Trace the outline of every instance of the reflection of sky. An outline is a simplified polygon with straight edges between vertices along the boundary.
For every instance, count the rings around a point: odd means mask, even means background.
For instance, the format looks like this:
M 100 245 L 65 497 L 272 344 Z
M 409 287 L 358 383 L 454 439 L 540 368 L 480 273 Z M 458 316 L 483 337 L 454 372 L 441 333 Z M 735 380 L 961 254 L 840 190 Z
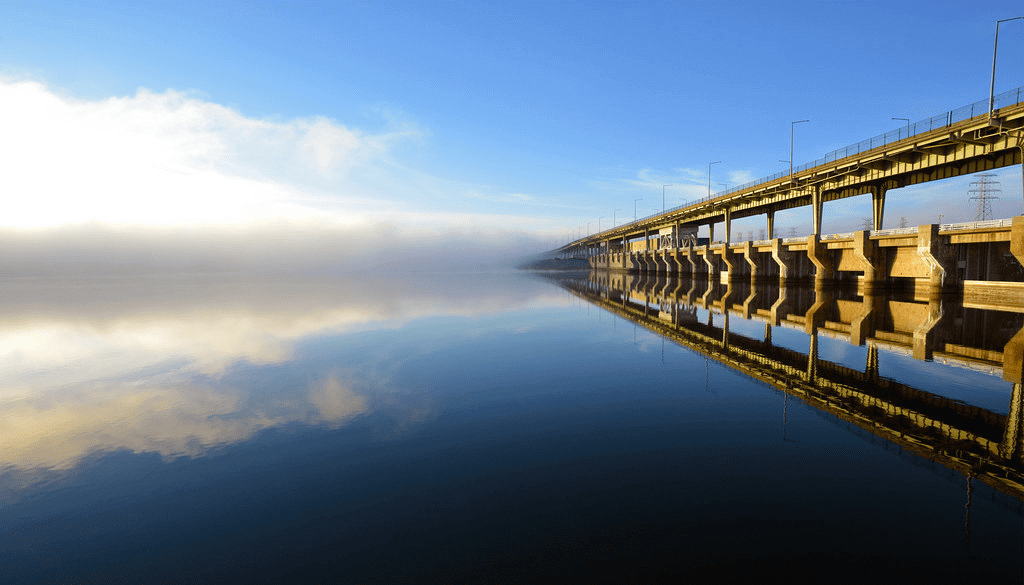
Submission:
M 290 383 L 271 392 L 260 392 L 250 377 L 239 375 L 239 368 L 271 368 L 306 359 L 312 341 L 342 335 L 365 337 L 380 329 L 395 329 L 424 318 L 472 318 L 514 307 L 564 305 L 566 297 L 523 278 L 448 275 L 435 279 L 419 277 L 414 291 L 400 278 L 347 279 L 285 282 L 216 277 L 174 278 L 135 281 L 99 280 L 84 282 L 9 281 L 3 284 L 7 304 L 6 327 L 0 334 L 0 445 L 0 469 L 68 469 L 91 453 L 124 449 L 170 457 L 201 454 L 211 447 L 249 439 L 260 430 L 298 421 L 336 427 L 372 408 L 369 395 L 386 390 L 389 373 L 385 367 L 367 371 L 366 362 L 389 360 L 378 346 L 353 344 L 354 362 L 343 368 L 327 365 L 309 370 L 301 384 Z

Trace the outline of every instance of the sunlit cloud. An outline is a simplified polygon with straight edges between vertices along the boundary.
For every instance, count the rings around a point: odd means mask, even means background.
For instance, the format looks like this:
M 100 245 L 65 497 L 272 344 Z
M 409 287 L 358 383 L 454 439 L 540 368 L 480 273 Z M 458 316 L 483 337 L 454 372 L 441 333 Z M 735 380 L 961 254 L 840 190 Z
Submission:
M 395 153 L 399 147 L 422 147 L 426 133 L 406 116 L 382 113 L 381 130 L 367 131 L 321 116 L 283 120 L 255 118 L 186 92 L 140 90 L 134 95 L 87 101 L 64 95 L 38 82 L 0 80 L 0 119 L 6 131 L 0 154 L 6 162 L 0 185 L 9 196 L 0 229 L 40 232 L 49 243 L 97 234 L 150 237 L 149 244 L 157 240 L 193 242 L 193 231 L 208 237 L 215 228 L 224 239 L 208 239 L 207 246 L 232 246 L 241 239 L 281 241 L 315 246 L 328 234 L 347 244 L 351 255 L 389 231 L 405 244 L 453 248 L 444 238 L 452 232 L 489 231 L 495 243 L 515 233 L 534 235 L 533 248 L 543 249 L 542 234 L 562 229 L 541 214 L 461 211 L 472 198 L 472 187 L 403 165 Z M 529 204 L 535 197 L 515 192 L 501 196 L 510 202 Z

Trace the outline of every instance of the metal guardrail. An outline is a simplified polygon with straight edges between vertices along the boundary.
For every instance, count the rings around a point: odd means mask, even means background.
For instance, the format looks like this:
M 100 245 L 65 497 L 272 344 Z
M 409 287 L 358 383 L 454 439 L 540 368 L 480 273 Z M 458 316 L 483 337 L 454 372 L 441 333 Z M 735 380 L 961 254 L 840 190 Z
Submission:
M 993 228 L 999 228 L 1012 227 L 1013 219 L 1008 217 L 1007 219 L 966 222 L 952 224 L 945 224 L 940 226 L 940 231 L 954 231 Z
M 800 172 L 876 148 L 980 116 L 988 114 L 989 102 L 987 98 L 914 123 L 833 151 L 814 161 L 793 167 L 792 173 Z M 656 217 L 704 203 L 714 199 L 758 185 L 789 176 L 791 172 L 787 170 L 734 187 L 714 193 L 709 196 L 657 213 L 651 214 L 628 223 L 619 225 L 615 229 L 638 224 Z M 1019 87 L 994 96 L 993 110 L 1019 104 L 1024 100 L 1024 87 Z

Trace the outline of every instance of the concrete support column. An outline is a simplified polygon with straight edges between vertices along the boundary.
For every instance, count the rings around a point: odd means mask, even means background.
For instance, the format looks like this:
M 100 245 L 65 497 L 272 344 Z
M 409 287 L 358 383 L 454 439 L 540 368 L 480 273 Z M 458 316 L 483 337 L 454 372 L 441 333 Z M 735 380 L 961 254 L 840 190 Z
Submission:
M 713 279 L 715 271 L 715 265 L 713 259 L 713 254 L 710 248 L 710 245 L 705 245 L 700 247 L 704 251 L 703 259 L 707 267 L 709 280 Z
M 821 236 L 821 230 L 823 206 L 823 198 L 820 186 L 816 186 L 812 186 L 812 211 L 813 235 L 817 236 Z
M 872 210 L 873 230 L 881 230 L 883 225 L 884 208 L 887 189 L 881 185 L 876 185 L 872 192 Z
M 743 249 L 744 259 L 745 259 L 750 268 L 750 280 L 752 284 L 758 277 L 759 275 L 758 265 L 754 256 L 754 249 L 750 241 L 745 241 Z
M 779 275 L 780 283 L 784 283 L 789 279 L 798 277 L 793 271 L 795 262 L 795 254 L 784 247 L 780 238 L 773 238 L 771 242 L 772 257 L 779 267 Z
M 943 246 L 938 233 L 939 226 L 935 224 L 918 226 L 918 254 L 928 267 L 928 282 L 929 294 L 940 293 L 944 286 L 953 284 L 956 273 L 956 258 L 952 256 L 947 246 Z
M 877 247 L 874 241 L 869 238 L 868 232 L 864 231 L 859 231 L 854 233 L 854 246 L 853 251 L 855 256 L 861 261 L 863 274 L 863 289 L 865 292 L 875 290 L 879 282 L 879 275 L 877 253 Z
M 731 241 L 731 213 L 727 208 L 724 213 L 725 242 L 726 248 Z
M 722 262 L 725 266 L 726 276 L 727 283 L 733 280 L 735 273 L 735 269 L 733 264 L 734 260 L 731 256 L 728 243 L 724 243 L 718 251 L 719 255 L 721 256 Z M 716 281 L 720 279 L 720 273 L 714 275 Z
M 1010 248 L 1011 254 L 1024 266 L 1024 216 L 1015 216 L 1012 221 Z
M 715 241 L 714 234 L 714 223 L 710 223 L 709 226 L 709 243 L 713 243 Z
M 809 259 L 816 267 L 815 281 L 816 286 L 833 278 L 833 263 L 829 252 L 825 243 L 821 241 L 817 232 L 807 237 L 807 254 Z
M 774 220 L 775 210 L 769 210 L 766 214 L 767 231 L 767 235 L 768 239 L 774 239 Z

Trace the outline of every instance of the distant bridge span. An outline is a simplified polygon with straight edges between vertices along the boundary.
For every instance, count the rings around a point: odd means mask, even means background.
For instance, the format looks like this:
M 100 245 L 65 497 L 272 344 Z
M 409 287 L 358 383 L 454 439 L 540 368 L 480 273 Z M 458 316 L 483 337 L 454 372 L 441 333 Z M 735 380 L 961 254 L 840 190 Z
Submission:
M 823 202 L 871 193 L 873 229 L 882 230 L 886 193 L 893 189 L 1020 164 L 1024 156 L 1024 87 L 995 96 L 995 108 L 989 116 L 987 99 L 830 153 L 821 159 L 795 168 L 792 173 L 781 173 L 716 194 L 711 197 L 587 236 L 556 250 L 586 256 L 632 249 L 629 242 L 670 231 L 674 247 L 685 246 L 684 236 L 695 234 L 699 226 L 708 225 L 713 243 L 715 223 L 724 223 L 725 242 L 731 242 L 731 220 L 764 214 L 769 239 L 774 238 L 774 214 L 778 211 L 804 206 L 812 206 L 813 237 L 821 234 Z

